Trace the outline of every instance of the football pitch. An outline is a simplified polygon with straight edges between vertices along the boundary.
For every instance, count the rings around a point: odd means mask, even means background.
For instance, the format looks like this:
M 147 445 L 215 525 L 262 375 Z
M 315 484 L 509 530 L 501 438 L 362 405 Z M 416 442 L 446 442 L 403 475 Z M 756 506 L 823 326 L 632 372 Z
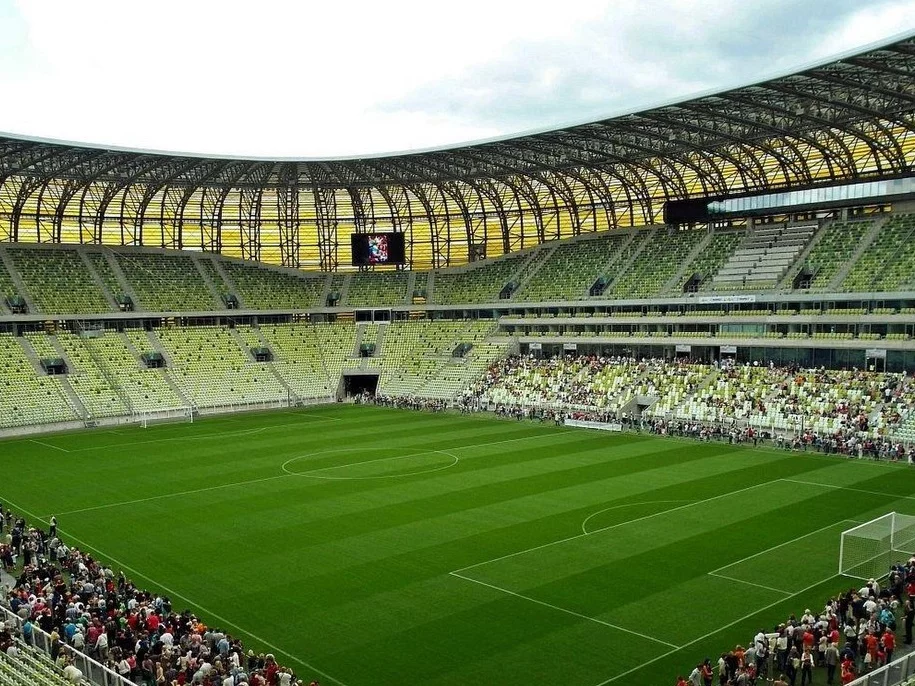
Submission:
M 33 522 L 57 516 L 64 539 L 108 561 L 139 585 L 169 595 L 177 611 L 186 607 L 296 669 L 301 678 L 346 686 L 463 686 L 467 684 L 592 686 L 671 683 L 696 664 L 809 607 L 813 608 L 854 581 L 837 575 L 840 531 L 890 511 L 915 514 L 915 471 L 903 466 L 633 434 L 614 434 L 493 418 L 338 405 L 299 410 L 217 417 L 190 423 L 94 430 L 0 441 L 1 500 Z

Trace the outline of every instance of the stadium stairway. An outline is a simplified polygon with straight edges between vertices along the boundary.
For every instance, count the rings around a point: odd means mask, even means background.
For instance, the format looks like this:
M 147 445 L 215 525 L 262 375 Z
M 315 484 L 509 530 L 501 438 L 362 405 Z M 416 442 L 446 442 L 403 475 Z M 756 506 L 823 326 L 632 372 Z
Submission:
M 219 274 L 214 274 L 213 260 L 208 257 L 202 257 L 191 260 L 200 275 L 207 290 L 216 303 L 223 305 L 223 292 L 217 283 L 212 279 L 214 275 L 217 279 Z
M 136 308 L 140 308 L 140 301 L 136 293 L 121 267 L 113 251 L 109 249 L 101 253 L 115 277 L 124 294 L 131 298 Z
M 554 243 L 553 245 L 546 245 L 539 248 L 534 251 L 525 263 L 511 279 L 517 284 L 515 293 L 523 293 L 525 287 L 530 281 L 543 267 L 552 257 L 557 250 L 558 244 Z M 512 299 L 515 299 L 514 294 Z
M 344 275 L 336 275 L 341 277 L 339 284 L 340 304 L 348 302 L 349 291 L 352 280 L 351 274 L 346 274 Z
M 150 347 L 149 352 L 157 352 L 161 354 L 166 364 L 166 368 L 163 372 L 163 377 L 171 389 L 183 402 L 188 407 L 196 408 L 196 404 L 193 401 L 183 390 L 172 376 L 169 370 L 174 368 L 174 361 L 165 347 L 158 338 L 153 330 L 147 330 L 145 335 Z
M 375 356 L 383 356 L 384 337 L 388 327 L 390 324 L 383 323 L 378 326 L 378 329 L 375 344 Z
M 605 265 L 599 270 L 596 278 L 603 277 L 608 277 L 605 293 L 610 292 L 614 284 L 628 269 L 636 260 L 639 254 L 644 248 L 650 238 L 652 230 L 632 231 L 623 241 Z
M 711 242 L 714 235 L 713 231 L 708 231 L 704 237 L 696 243 L 690 251 L 682 261 L 676 273 L 667 280 L 660 289 L 659 293 L 676 293 L 680 291 L 678 287 L 682 284 L 688 269 L 699 255 L 706 249 Z
M 17 291 L 18 295 L 22 297 L 26 304 L 30 313 L 34 313 L 39 312 L 25 286 L 25 284 L 15 265 L 3 246 L 0 246 L 0 259 L 13 284 Z
M 412 304 L 412 296 L 415 289 L 415 285 L 417 281 L 417 273 L 411 270 L 407 272 L 407 284 L 403 301 L 398 304 L 408 305 Z
M 108 305 L 113 311 L 117 311 L 119 308 L 114 296 L 107 287 L 92 262 L 87 251 L 78 249 L 77 253 L 84 265 L 97 289 L 103 294 Z
M 222 260 L 216 259 L 211 260 L 214 269 L 217 274 L 222 280 L 230 292 L 237 298 L 239 307 L 243 309 L 246 307 L 244 300 L 239 294 L 237 285 L 235 283 L 224 266 Z
M 827 288 L 828 291 L 841 291 L 841 285 L 848 275 L 871 245 L 879 234 L 891 216 L 889 215 L 875 222 L 871 228 L 867 231 L 850 258 L 831 280 Z
M 426 302 L 429 303 L 434 302 L 435 278 L 436 271 L 432 270 L 428 272 L 426 280 Z

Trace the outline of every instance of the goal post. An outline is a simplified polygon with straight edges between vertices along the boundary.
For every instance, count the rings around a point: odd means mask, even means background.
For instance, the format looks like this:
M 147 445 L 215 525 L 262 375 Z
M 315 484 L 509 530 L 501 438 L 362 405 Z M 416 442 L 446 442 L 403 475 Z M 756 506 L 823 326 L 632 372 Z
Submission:
M 842 532 L 840 544 L 839 563 L 839 574 L 860 579 L 880 578 L 887 575 L 891 566 L 906 559 L 915 553 L 915 517 L 895 512 L 890 513 L 861 524 Z
M 189 407 L 178 407 L 138 413 L 134 414 L 133 421 L 138 424 L 143 428 L 147 428 L 154 424 L 174 422 L 194 422 L 194 417 L 193 408 Z

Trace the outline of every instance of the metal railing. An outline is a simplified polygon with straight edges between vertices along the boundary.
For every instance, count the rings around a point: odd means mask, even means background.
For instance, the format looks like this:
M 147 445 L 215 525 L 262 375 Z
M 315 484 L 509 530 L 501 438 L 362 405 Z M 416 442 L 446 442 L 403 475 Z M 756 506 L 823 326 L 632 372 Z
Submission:
M 851 682 L 848 686 L 895 686 L 915 675 L 915 652 L 906 654 L 906 655 Z
M 134 682 L 126 679 L 87 655 L 62 642 L 59 644 L 66 647 L 73 660 L 73 664 L 82 672 L 85 678 L 100 686 L 137 686 Z M 32 645 L 51 656 L 51 639 L 49 635 L 33 623 L 32 639 Z M 0 604 L 0 615 L 7 624 L 14 623 L 21 633 L 23 623 L 22 618 L 11 612 L 9 608 Z

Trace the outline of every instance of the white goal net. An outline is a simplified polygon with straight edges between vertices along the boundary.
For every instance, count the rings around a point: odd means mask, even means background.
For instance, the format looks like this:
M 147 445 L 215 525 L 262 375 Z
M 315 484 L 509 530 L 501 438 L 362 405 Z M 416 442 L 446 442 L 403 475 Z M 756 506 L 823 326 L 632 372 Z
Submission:
M 880 578 L 887 575 L 892 564 L 906 561 L 915 551 L 915 516 L 906 515 L 892 512 L 842 532 L 840 547 L 839 574 L 860 579 Z
M 133 414 L 133 421 L 144 428 L 146 428 L 154 424 L 173 422 L 194 422 L 193 408 L 189 407 L 173 408 Z

